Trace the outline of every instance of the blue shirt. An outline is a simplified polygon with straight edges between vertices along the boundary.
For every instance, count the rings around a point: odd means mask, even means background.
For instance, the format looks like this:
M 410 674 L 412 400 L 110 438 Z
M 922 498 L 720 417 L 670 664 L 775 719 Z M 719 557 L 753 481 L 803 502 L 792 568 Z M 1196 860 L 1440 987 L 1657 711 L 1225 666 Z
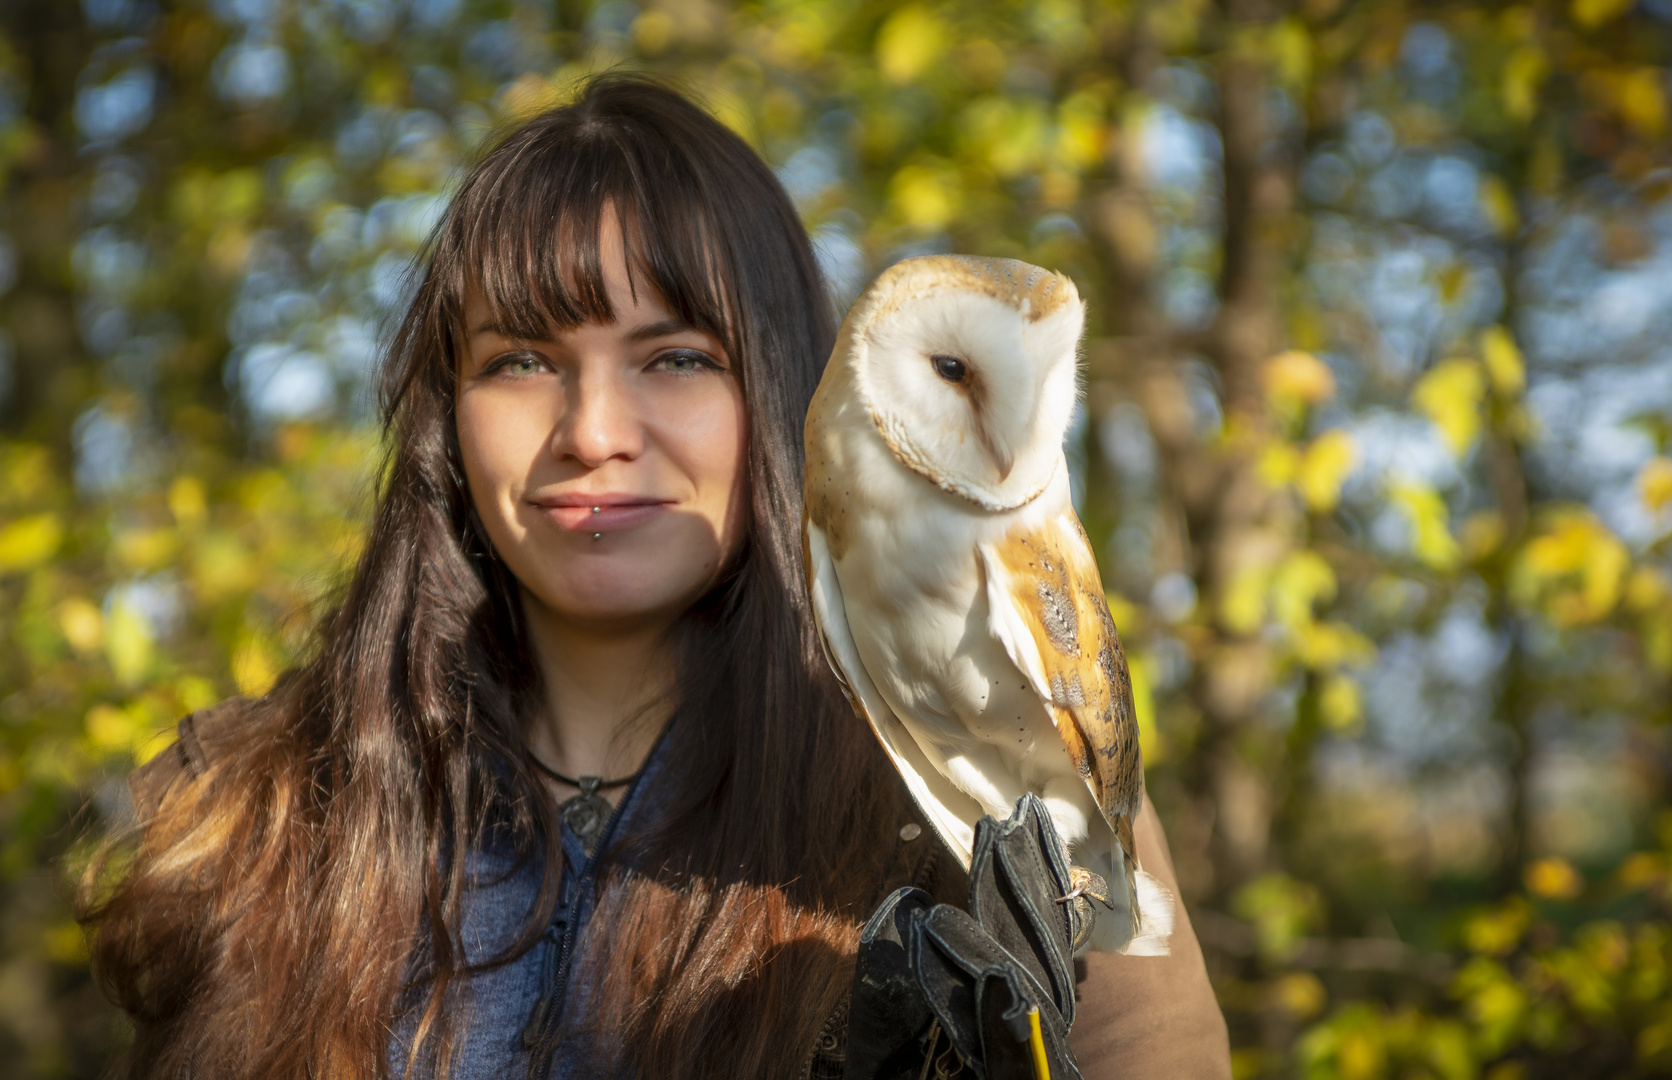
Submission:
M 469 977 L 461 1006 L 454 1014 L 456 1054 L 452 1076 L 458 1080 L 515 1080 L 529 1074 L 529 1051 L 568 1014 L 585 1007 L 585 987 L 568 983 L 577 962 L 577 944 L 594 909 L 600 853 L 644 811 L 649 800 L 637 797 L 661 767 L 665 740 L 653 750 L 640 774 L 625 790 L 591 855 L 567 825 L 561 826 L 563 864 L 557 909 L 535 945 L 511 962 Z M 523 860 L 520 866 L 513 845 L 503 829 L 492 832 L 482 847 L 470 853 L 462 907 L 462 940 L 466 963 L 479 964 L 505 952 L 523 931 L 536 906 L 543 870 L 543 857 Z M 404 1077 L 419 1010 L 398 1023 L 387 1053 L 392 1077 Z M 587 1074 L 571 1049 L 559 1045 L 547 1069 L 533 1074 L 559 1080 Z

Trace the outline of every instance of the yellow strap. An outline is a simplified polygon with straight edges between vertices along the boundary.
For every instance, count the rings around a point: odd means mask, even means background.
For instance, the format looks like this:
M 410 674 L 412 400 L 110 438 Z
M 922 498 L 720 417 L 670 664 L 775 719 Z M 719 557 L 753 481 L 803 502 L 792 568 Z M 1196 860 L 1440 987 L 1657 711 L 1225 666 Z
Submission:
M 1035 1080 L 1050 1080 L 1050 1071 L 1041 1026 L 1039 1008 L 1029 1008 L 1028 1016 L 1029 1022 L 1029 1042 L 1033 1060 Z

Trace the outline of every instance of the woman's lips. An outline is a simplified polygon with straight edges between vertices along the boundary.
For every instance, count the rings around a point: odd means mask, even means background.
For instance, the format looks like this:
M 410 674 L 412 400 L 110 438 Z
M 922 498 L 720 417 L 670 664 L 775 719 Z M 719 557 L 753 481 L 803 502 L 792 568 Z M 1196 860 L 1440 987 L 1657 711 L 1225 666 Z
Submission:
M 561 496 L 551 499 L 535 500 L 533 504 L 537 510 L 560 528 L 579 533 L 604 533 L 624 531 L 641 525 L 669 509 L 671 503 L 667 501 L 624 496 Z

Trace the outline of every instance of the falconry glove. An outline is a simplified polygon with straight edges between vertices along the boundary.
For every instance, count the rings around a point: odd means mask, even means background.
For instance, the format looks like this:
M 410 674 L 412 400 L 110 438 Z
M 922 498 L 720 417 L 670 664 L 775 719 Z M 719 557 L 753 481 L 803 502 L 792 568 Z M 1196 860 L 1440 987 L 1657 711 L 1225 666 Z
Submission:
M 1075 1015 L 1073 949 L 1090 934 L 1088 907 L 1065 900 L 1072 888 L 1059 840 L 1042 802 L 1028 793 L 1005 823 L 986 816 L 977 823 L 971 867 L 968 911 L 935 902 L 922 890 L 904 887 L 887 897 L 862 930 L 849 1015 L 845 1071 L 846 1080 L 916 1080 L 925 1075 L 971 1075 L 989 1080 L 1038 1080 L 1029 1035 L 1031 1010 L 1037 1009 L 1050 1080 L 1080 1080 L 1067 1037 Z

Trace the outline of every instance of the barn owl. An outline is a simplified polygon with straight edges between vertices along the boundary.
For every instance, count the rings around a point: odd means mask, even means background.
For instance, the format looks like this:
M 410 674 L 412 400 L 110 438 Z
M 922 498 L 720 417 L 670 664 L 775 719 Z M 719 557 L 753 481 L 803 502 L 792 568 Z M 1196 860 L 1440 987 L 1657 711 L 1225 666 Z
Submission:
M 1145 955 L 1166 953 L 1173 899 L 1137 862 L 1132 828 L 1143 801 L 1143 781 L 1128 671 L 1087 538 L 1072 508 L 1062 443 L 1077 396 L 1076 349 L 1085 314 L 1075 287 L 1065 276 L 1012 260 L 932 255 L 896 263 L 871 284 L 847 316 L 806 419 L 804 543 L 811 599 L 825 652 L 857 712 L 867 720 L 932 825 L 968 868 L 976 823 L 985 814 L 1003 821 L 1025 791 L 1043 799 L 1073 867 L 1070 900 L 1089 911 L 1088 896 L 1104 901 L 1088 944 L 1103 951 Z

